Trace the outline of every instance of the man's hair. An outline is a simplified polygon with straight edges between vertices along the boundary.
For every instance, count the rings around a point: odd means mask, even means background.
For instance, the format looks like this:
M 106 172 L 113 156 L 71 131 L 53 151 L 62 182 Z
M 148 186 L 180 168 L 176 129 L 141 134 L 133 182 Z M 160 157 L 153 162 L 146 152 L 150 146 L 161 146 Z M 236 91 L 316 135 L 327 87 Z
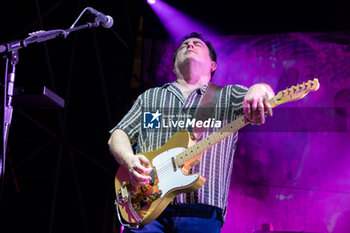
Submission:
M 179 44 L 174 54 L 173 59 L 173 64 L 175 64 L 176 57 L 178 53 L 178 50 L 184 41 L 190 38 L 197 38 L 203 41 L 207 46 L 209 50 L 209 54 L 212 61 L 217 62 L 217 56 L 216 52 L 213 47 L 210 41 L 204 38 L 204 36 L 196 32 L 192 32 L 191 34 L 186 35 L 180 40 L 178 44 Z M 211 77 L 213 77 L 215 70 L 211 72 Z

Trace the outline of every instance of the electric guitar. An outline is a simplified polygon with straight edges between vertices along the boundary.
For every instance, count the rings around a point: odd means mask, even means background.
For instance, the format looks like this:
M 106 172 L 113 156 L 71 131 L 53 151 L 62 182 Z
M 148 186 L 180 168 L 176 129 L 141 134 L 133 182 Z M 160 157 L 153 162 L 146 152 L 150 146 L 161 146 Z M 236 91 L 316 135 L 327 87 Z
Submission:
M 148 152 L 140 153 L 146 157 L 150 162 L 153 169 L 150 174 L 152 179 L 149 184 L 136 187 L 133 186 L 129 180 L 129 173 L 124 167 L 120 167 L 117 172 L 115 179 L 116 201 L 116 206 L 118 213 L 119 220 L 122 222 L 127 222 L 127 226 L 136 228 L 141 225 L 145 225 L 157 218 L 172 200 L 174 198 L 181 193 L 189 192 L 197 190 L 205 183 L 206 179 L 198 173 L 193 174 L 189 174 L 190 169 L 200 162 L 201 154 L 207 149 L 250 123 L 244 122 L 244 115 L 241 116 L 212 134 L 198 142 L 194 141 L 193 138 L 188 131 L 182 130 L 174 134 L 162 147 L 157 150 Z M 318 79 L 314 79 L 302 84 L 288 88 L 280 92 L 273 98 L 268 101 L 273 108 L 284 103 L 298 100 L 303 98 L 311 91 L 316 91 L 319 87 Z

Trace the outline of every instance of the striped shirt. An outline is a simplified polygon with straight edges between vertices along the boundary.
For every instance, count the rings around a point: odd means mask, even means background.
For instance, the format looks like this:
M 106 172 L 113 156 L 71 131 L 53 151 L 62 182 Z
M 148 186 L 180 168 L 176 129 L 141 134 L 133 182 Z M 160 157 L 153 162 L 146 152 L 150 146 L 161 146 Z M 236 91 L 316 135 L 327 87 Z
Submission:
M 112 132 L 116 129 L 122 129 L 129 137 L 132 144 L 137 143 L 137 153 L 152 151 L 157 149 L 164 145 L 172 135 L 183 128 L 170 122 L 178 122 L 194 115 L 195 110 L 207 88 L 208 84 L 191 92 L 187 99 L 185 100 L 180 90 L 175 82 L 159 87 L 149 89 L 139 96 L 130 110 L 117 125 L 110 131 Z M 233 158 L 236 147 L 237 137 L 236 132 L 208 149 L 202 154 L 200 163 L 192 168 L 193 173 L 199 173 L 206 178 L 206 182 L 200 189 L 195 192 L 179 194 L 172 204 L 181 203 L 198 203 L 210 205 L 221 208 L 225 212 L 227 204 L 229 188 L 233 163 Z M 248 88 L 238 85 L 228 85 L 222 88 L 220 95 L 213 114 L 213 118 L 222 122 L 221 127 L 232 121 L 243 114 L 242 103 Z M 144 121 L 144 112 L 155 112 L 158 110 L 163 120 L 159 122 L 164 124 L 158 129 L 153 129 L 145 128 Z M 204 138 L 219 128 L 212 127 L 205 130 L 201 137 Z M 192 128 L 188 126 L 187 130 L 192 134 Z

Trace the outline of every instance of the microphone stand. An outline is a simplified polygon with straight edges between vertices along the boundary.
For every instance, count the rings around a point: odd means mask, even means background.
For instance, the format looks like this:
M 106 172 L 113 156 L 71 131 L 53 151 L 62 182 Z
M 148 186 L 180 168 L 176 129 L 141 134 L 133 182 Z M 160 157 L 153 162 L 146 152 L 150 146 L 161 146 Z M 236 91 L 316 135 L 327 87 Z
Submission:
M 5 173 L 5 168 L 7 141 L 9 132 L 9 128 L 11 123 L 13 110 L 12 103 L 13 96 L 13 92 L 15 77 L 16 66 L 19 59 L 17 50 L 10 52 L 6 57 L 6 66 L 4 84 L 4 90 L 3 113 L 3 126 L 2 124 L 3 129 L 2 152 L 2 157 L 0 160 L 0 169 L 1 184 L 0 203 L 2 197 Z M 8 66 L 10 61 L 10 67 Z M 9 70 L 11 70 L 9 74 L 8 73 Z
M 75 25 L 83 14 L 90 7 L 86 7 L 81 13 L 77 19 L 70 28 L 65 30 L 59 29 L 52 30 L 46 31 L 40 31 L 29 34 L 30 36 L 22 40 L 18 40 L 10 42 L 4 44 L 0 44 L 0 56 L 2 53 L 7 54 L 2 58 L 6 58 L 6 62 L 4 82 L 3 105 L 3 129 L 2 152 L 2 156 L 0 156 L 0 175 L 1 181 L 0 200 L 0 204 L 2 201 L 2 197 L 4 186 L 5 169 L 6 157 L 6 151 L 9 132 L 10 125 L 11 125 L 13 109 L 12 105 L 13 93 L 15 77 L 16 66 L 19 60 L 19 56 L 18 49 L 24 48 L 28 45 L 32 43 L 40 43 L 49 40 L 57 38 L 66 38 L 70 32 L 78 31 L 87 28 L 99 27 L 101 21 L 96 17 L 94 22 L 75 27 Z

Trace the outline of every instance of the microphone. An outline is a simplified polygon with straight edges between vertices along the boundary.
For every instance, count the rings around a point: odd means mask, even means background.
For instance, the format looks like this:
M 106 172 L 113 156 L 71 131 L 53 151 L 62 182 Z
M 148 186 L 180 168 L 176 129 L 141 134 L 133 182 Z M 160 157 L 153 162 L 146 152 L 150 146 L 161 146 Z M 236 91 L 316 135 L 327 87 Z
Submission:
M 90 7 L 85 8 L 96 17 L 96 18 L 101 24 L 104 28 L 111 28 L 113 25 L 114 21 L 112 17 L 108 15 L 106 15 Z

